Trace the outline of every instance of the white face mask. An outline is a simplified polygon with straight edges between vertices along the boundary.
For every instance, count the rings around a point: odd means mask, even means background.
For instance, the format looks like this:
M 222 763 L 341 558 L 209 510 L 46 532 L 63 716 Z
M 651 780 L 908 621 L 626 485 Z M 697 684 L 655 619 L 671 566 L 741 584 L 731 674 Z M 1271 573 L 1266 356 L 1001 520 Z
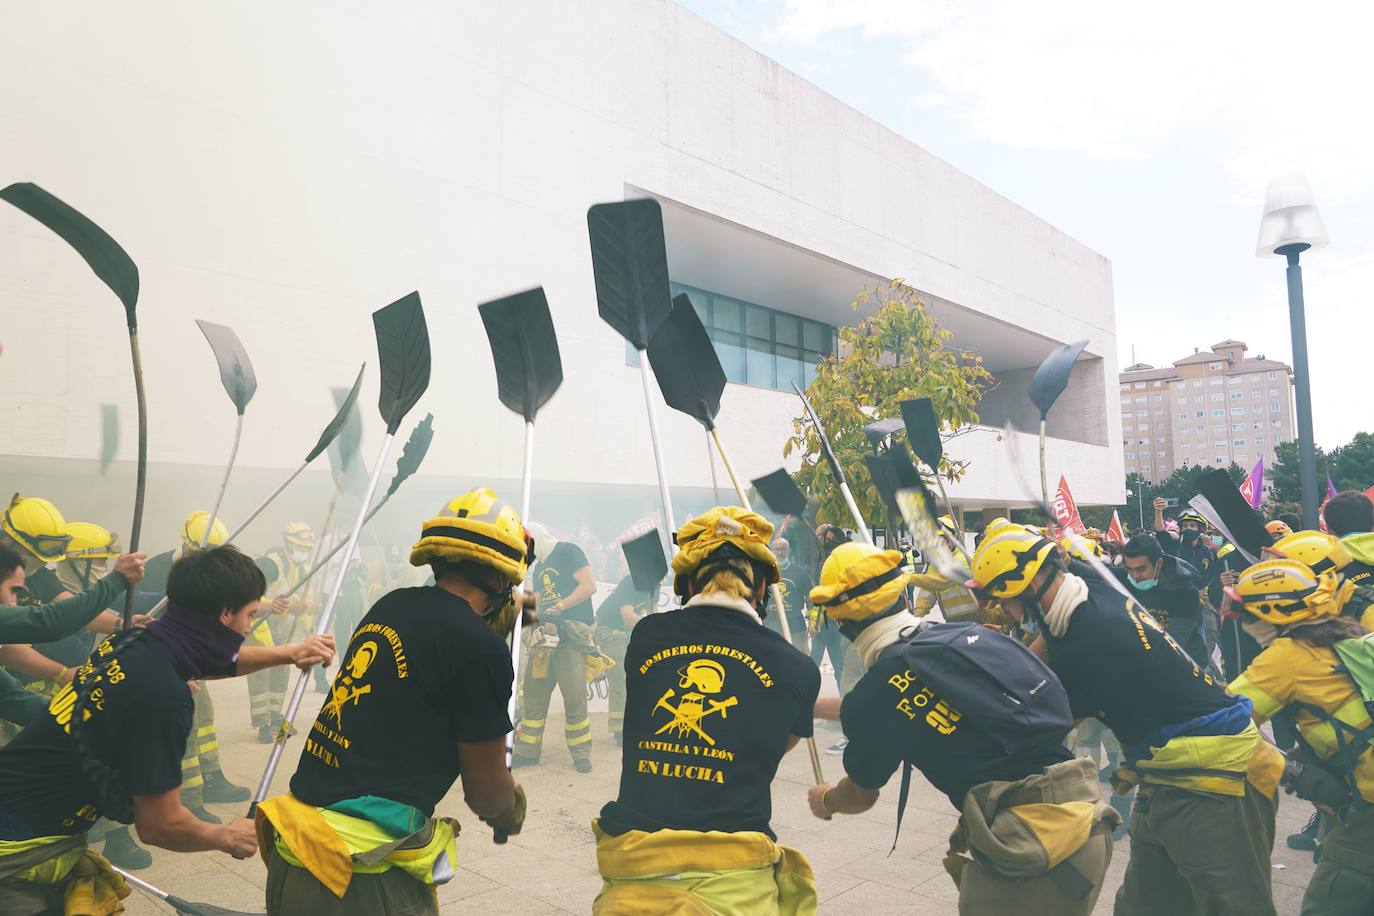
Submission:
M 310 553 L 309 548 L 291 546 L 288 551 L 290 560 L 297 565 L 303 564 L 308 558 Z
M 1267 648 L 1278 635 L 1278 628 L 1272 624 L 1257 618 L 1252 618 L 1241 623 L 1244 631 L 1249 635 L 1262 647 Z

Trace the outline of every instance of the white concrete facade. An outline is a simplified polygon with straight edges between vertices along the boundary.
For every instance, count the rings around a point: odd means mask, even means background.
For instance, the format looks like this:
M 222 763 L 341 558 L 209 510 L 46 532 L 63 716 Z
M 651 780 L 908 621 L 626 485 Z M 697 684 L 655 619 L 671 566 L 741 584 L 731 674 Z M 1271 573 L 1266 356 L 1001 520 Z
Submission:
M 325 386 L 345 384 L 366 359 L 364 455 L 372 456 L 380 431 L 370 312 L 416 288 L 425 302 L 435 358 L 432 386 L 414 418 L 434 412 L 436 437 L 424 474 L 462 480 L 519 476 L 522 424 L 500 406 L 476 303 L 537 284 L 546 289 L 560 337 L 566 385 L 539 418 L 538 486 L 618 485 L 653 493 L 654 473 L 636 370 L 625 365 L 623 341 L 597 317 L 584 215 L 589 204 L 647 193 L 664 200 L 674 279 L 838 325 L 853 321 L 848 304 L 863 280 L 902 276 L 928 296 L 963 348 L 983 353 L 1004 382 L 984 411 L 993 426 L 1011 418 L 1030 429 L 1026 371 L 1060 343 L 1087 337 L 1091 344 L 1052 423 L 1051 473 L 1066 473 L 1081 504 L 1119 502 L 1124 486 L 1110 262 L 937 158 L 667 0 L 557 2 L 174 4 L 137 0 L 114 5 L 12 4 L 0 36 L 0 182 L 35 180 L 95 218 L 125 246 L 142 269 L 142 333 L 149 389 L 154 491 L 180 480 L 211 481 L 227 451 L 233 417 L 194 317 L 235 327 L 256 365 L 261 388 L 249 410 L 240 466 L 267 481 L 299 460 L 331 409 Z M 121 406 L 124 461 L 133 456 L 133 400 L 120 307 L 62 243 L 15 209 L 0 206 L 0 467 L 19 489 L 53 457 L 78 473 L 93 473 L 100 402 Z M 729 385 L 719 425 L 744 477 L 776 468 L 798 403 L 782 392 Z M 1022 502 L 995 434 L 963 436 L 952 449 L 974 463 L 953 495 L 973 506 Z M 710 488 L 700 427 L 658 404 L 675 487 Z M 1028 479 L 1036 479 L 1034 438 L 1021 444 Z M 252 492 L 231 495 L 231 512 L 252 504 Z

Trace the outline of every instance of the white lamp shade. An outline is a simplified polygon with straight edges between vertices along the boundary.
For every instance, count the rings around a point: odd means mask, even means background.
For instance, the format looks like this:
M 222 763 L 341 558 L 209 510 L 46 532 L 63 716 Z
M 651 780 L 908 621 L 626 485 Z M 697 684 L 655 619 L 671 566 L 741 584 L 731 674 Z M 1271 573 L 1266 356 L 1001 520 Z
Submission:
M 1277 248 L 1288 245 L 1305 243 L 1313 249 L 1324 247 L 1330 241 L 1315 203 L 1311 189 L 1305 177 L 1298 173 L 1291 173 L 1275 179 L 1269 184 L 1255 254 L 1260 257 L 1274 254 Z

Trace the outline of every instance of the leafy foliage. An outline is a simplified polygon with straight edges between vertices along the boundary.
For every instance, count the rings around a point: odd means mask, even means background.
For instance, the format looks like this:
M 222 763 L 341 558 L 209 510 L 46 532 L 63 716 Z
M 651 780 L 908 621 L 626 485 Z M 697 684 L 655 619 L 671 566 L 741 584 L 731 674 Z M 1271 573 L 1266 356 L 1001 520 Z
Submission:
M 1338 490 L 1365 489 L 1374 483 L 1374 434 L 1359 431 L 1350 442 L 1326 452 L 1318 446 L 1316 452 L 1318 499 L 1324 501 L 1326 493 L 1325 484 L 1328 472 Z M 1301 493 L 1298 444 L 1295 440 L 1276 445 L 1276 460 L 1271 468 L 1265 469 L 1271 483 L 1270 497 L 1276 503 L 1301 504 Z
M 854 310 L 875 305 L 878 312 L 852 326 L 839 328 L 838 356 L 823 361 L 807 393 L 827 433 L 866 522 L 875 526 L 886 514 L 862 459 L 873 452 L 862 428 L 879 419 L 899 418 L 902 399 L 930 397 L 946 441 L 978 423 L 977 404 L 994 379 L 977 355 L 949 348 L 952 333 L 939 325 L 912 288 L 896 278 L 887 285 L 863 289 L 850 305 Z M 818 519 L 851 528 L 852 520 L 823 456 L 819 437 L 802 413 L 793 420 L 794 434 L 784 446 L 784 456 L 798 449 L 803 456 L 797 484 L 819 500 Z M 947 479 L 959 479 L 967 464 L 944 456 L 939 471 Z M 904 430 L 894 437 L 905 442 Z

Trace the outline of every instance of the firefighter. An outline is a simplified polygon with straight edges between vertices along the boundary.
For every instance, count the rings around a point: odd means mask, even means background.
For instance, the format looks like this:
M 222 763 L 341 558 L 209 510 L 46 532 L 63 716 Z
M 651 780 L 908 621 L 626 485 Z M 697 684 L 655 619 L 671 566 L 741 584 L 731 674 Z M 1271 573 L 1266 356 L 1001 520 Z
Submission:
M 1024 526 L 999 519 L 990 524 L 972 558 L 973 588 L 1001 604 L 1003 611 L 1038 635 L 1031 649 L 1045 658 L 1068 692 L 1075 718 L 1095 716 L 1114 732 L 1122 746 L 1124 763 L 1111 780 L 1118 795 L 1136 783 L 1140 787 L 1129 825 L 1131 858 L 1114 904 L 1117 916 L 1168 913 L 1207 913 L 1216 916 L 1274 914 L 1269 857 L 1274 839 L 1277 782 L 1284 765 L 1281 755 L 1264 741 L 1250 716 L 1250 701 L 1227 694 L 1211 674 L 1193 661 L 1149 613 L 1086 567 L 1067 564 L 1058 545 Z
M 1304 894 L 1302 916 L 1356 916 L 1368 913 L 1374 897 L 1374 749 L 1369 745 L 1374 729 L 1364 698 L 1374 686 L 1374 656 L 1364 639 L 1368 631 L 1356 620 L 1340 614 L 1355 586 L 1329 567 L 1319 572 L 1296 559 L 1271 559 L 1245 569 L 1228 594 L 1247 613 L 1246 628 L 1264 648 L 1228 689 L 1252 702 L 1255 720 L 1262 723 L 1287 707 L 1297 711 L 1298 746 L 1290 753 L 1285 782 L 1290 790 L 1316 805 L 1335 825 L 1321 842 L 1322 856 Z M 1298 532 L 1290 537 L 1318 532 Z
M 438 914 L 436 887 L 455 876 L 457 822 L 433 813 L 456 779 L 461 779 L 465 802 L 484 821 L 503 832 L 519 833 L 525 817 L 526 797 L 505 766 L 505 736 L 512 730 L 507 710 L 514 675 L 505 640 L 514 624 L 515 592 L 527 573 L 530 545 L 516 511 L 487 488 L 457 496 L 423 525 L 409 562 L 432 569 L 435 585 L 391 590 L 374 604 L 355 629 L 331 689 L 310 731 L 288 793 L 262 802 L 258 816 L 259 847 L 268 867 L 266 897 L 268 914 L 348 916 L 355 914 Z
M 815 912 L 815 889 L 810 867 L 801 853 L 779 845 L 771 826 L 771 783 L 783 754 L 811 733 L 821 674 L 808 657 L 762 623 L 768 614 L 768 586 L 779 578 L 778 564 L 768 545 L 774 528 L 761 516 L 738 507 L 717 507 L 683 525 L 675 538 L 680 550 L 673 559 L 674 591 L 685 602 L 680 610 L 644 617 L 633 629 L 625 659 L 627 690 L 620 786 L 617 798 L 605 805 L 593 826 L 604 888 L 592 906 L 595 914 L 636 914 L 648 912 L 780 914 Z
M 845 777 L 835 786 L 821 785 L 809 789 L 809 805 L 817 818 L 866 812 L 878 801 L 880 790 L 900 767 L 903 771 L 902 806 L 909 786 L 909 767 L 915 767 L 962 812 L 944 863 L 958 887 L 960 913 L 1089 914 L 1096 903 L 1112 853 L 1111 831 L 1119 816 L 1101 800 L 1093 763 L 1072 756 L 1063 744 L 1069 726 L 1068 699 L 1058 681 L 1018 643 L 991 630 L 975 626 L 968 637 L 990 663 L 1008 670 L 1020 665 L 1033 672 L 1035 716 L 1024 703 L 1018 716 L 994 723 L 993 703 L 965 711 L 928 685 L 927 668 L 918 668 L 906 648 L 920 626 L 933 635 L 938 625 L 923 624 L 908 611 L 901 553 L 853 542 L 837 548 L 828 559 L 811 600 L 823 606 L 857 648 L 866 672 L 845 700 L 818 700 L 817 715 L 840 718 L 849 741 L 844 756 Z M 968 633 L 971 624 L 945 624 L 946 631 Z M 1060 709 L 1058 715 L 1043 714 L 1045 707 Z M 972 682 L 963 669 L 954 678 Z
M 314 535 L 309 525 L 303 522 L 292 522 L 283 529 L 283 543 L 256 560 L 269 583 L 265 597 L 268 608 L 265 623 L 255 627 L 250 638 L 253 645 L 270 646 L 287 641 L 297 628 L 301 618 L 307 612 L 305 595 L 286 596 L 304 579 L 314 542 Z M 288 674 L 285 669 L 273 668 L 248 677 L 251 724 L 258 728 L 258 743 L 271 744 L 282 721 L 282 709 L 288 684 Z

